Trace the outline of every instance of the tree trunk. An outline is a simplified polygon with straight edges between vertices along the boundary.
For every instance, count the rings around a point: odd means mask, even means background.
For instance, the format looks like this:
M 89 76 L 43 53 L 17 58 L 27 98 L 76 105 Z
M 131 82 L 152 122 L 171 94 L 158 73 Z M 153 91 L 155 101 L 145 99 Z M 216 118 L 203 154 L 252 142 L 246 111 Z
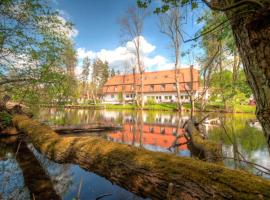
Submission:
M 136 194 L 154 199 L 184 199 L 188 200 L 193 199 L 270 199 L 270 182 L 264 179 L 239 170 L 234 170 L 228 169 L 222 166 L 188 158 L 178 157 L 174 155 L 165 153 L 151 151 L 122 144 L 107 141 L 99 137 L 62 137 L 57 134 L 47 126 L 40 123 L 25 116 L 17 115 L 13 117 L 13 124 L 19 129 L 24 131 L 30 138 L 35 147 L 49 158 L 60 163 L 65 163 L 65 162 L 77 164 L 83 168 L 94 172 L 123 187 Z
M 136 71 L 134 67 L 133 69 L 133 73 L 134 85 L 133 91 L 135 91 L 135 93 L 132 93 L 136 96 L 134 97 L 133 95 L 133 100 L 135 98 L 136 105 L 138 106 L 139 105 L 138 98 L 137 86 L 137 82 L 136 77 L 137 79 L 136 75 Z
M 231 21 L 232 28 L 237 46 L 243 63 L 245 73 L 249 84 L 252 90 L 257 104 L 256 113 L 257 117 L 261 124 L 263 128 L 267 141 L 267 142 L 270 147 L 270 7 L 262 9 L 255 12 L 250 11 L 250 15 L 243 17 L 237 17 L 238 13 L 233 13 L 232 11 L 228 11 L 227 13 L 228 18 L 235 16 Z
M 180 88 L 178 77 L 178 72 L 179 70 L 177 68 L 177 64 L 175 64 L 175 80 L 176 84 L 177 96 L 177 108 L 180 113 L 182 112 L 183 108 L 181 97 L 181 93 Z
M 121 126 L 117 126 L 110 124 L 83 124 L 85 125 L 81 125 L 73 126 L 75 125 L 63 126 L 55 126 L 51 127 L 55 132 L 60 133 L 64 133 L 62 134 L 68 133 L 72 133 L 89 132 L 94 132 L 107 131 L 111 131 L 118 130 L 122 128 Z
M 143 77 L 144 79 L 143 72 L 143 71 L 140 72 L 141 76 L 141 109 L 143 109 L 144 105 L 144 95 L 143 91 L 144 87 L 144 82 Z

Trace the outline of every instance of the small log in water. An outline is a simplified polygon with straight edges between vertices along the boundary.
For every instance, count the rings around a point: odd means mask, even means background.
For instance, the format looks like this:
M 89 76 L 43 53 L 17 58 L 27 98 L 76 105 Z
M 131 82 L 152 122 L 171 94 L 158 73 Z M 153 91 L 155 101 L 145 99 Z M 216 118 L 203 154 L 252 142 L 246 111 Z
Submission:
M 85 125 L 81 125 L 73 126 L 75 125 L 65 126 L 53 126 L 51 127 L 55 132 L 60 133 L 71 133 L 86 132 L 90 132 L 105 131 L 109 131 L 118 130 L 122 128 L 121 126 L 112 125 L 108 124 L 109 125 L 101 124 L 87 124 Z
M 221 145 L 216 142 L 209 140 L 205 139 L 199 129 L 199 124 L 198 124 L 193 120 L 189 120 L 185 126 L 186 133 L 186 137 L 188 137 L 189 143 L 188 142 L 188 147 L 192 154 L 201 159 L 206 160 L 209 162 L 222 163 L 222 149 Z
M 68 162 L 80 165 L 83 168 L 92 171 L 123 187 L 136 194 L 154 199 L 246 199 L 270 199 L 270 181 L 252 175 L 240 170 L 231 170 L 219 165 L 214 164 L 188 158 L 183 158 L 170 154 L 149 151 L 127 145 L 110 142 L 98 137 L 61 137 L 48 126 L 22 115 L 15 115 L 13 118 L 13 123 L 19 130 L 23 130 L 31 139 L 33 144 L 38 150 L 49 158 L 57 162 L 62 163 Z

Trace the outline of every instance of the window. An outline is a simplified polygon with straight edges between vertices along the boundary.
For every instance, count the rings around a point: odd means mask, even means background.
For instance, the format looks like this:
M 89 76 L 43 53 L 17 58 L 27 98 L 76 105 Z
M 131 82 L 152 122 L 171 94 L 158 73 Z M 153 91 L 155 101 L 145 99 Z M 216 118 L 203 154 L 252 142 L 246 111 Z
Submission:
M 174 82 L 173 87 L 173 89 L 176 90 L 176 84 Z
M 185 99 L 189 99 L 189 97 L 187 96 L 185 96 Z
M 165 96 L 166 101 L 168 98 L 168 96 Z
M 154 85 L 150 85 L 150 91 L 154 91 Z
M 157 122 L 161 122 L 161 117 L 157 117 L 155 121 Z
M 129 94 L 128 95 L 127 93 L 126 98 L 129 98 Z
M 150 127 L 150 131 L 149 129 L 150 133 L 154 133 L 154 128 L 152 127 Z
M 111 98 L 114 99 L 114 94 L 113 95 L 112 93 Z
M 162 84 L 161 86 L 161 90 L 165 90 L 165 84 Z
M 114 91 L 117 91 L 117 86 L 115 86 Z
M 161 134 L 165 134 L 165 128 L 161 128 Z
M 172 97 L 172 96 L 168 96 L 168 97 L 171 101 Z
M 184 99 L 184 96 L 181 95 L 181 99 Z
M 189 83 L 186 83 L 188 87 L 187 89 L 191 90 L 192 88 L 191 89 L 192 85 L 191 82 L 187 82 Z

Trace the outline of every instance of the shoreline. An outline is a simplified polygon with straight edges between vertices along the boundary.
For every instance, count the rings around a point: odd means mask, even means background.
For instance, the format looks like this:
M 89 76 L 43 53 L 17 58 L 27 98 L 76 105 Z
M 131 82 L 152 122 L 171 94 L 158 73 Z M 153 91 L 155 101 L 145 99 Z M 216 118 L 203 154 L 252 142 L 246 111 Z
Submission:
M 107 110 L 141 110 L 140 108 L 139 108 L 134 105 L 130 104 L 122 105 L 108 104 L 88 105 L 57 105 L 53 104 L 55 105 L 39 105 L 40 107 L 51 108 L 58 108 L 79 109 L 86 109 Z M 207 108 L 206 110 L 202 111 L 198 109 L 195 109 L 194 112 L 199 113 L 219 113 L 240 114 L 255 114 L 256 108 L 255 106 L 244 105 L 247 106 L 249 110 L 226 111 L 223 109 L 215 109 Z M 145 105 L 145 106 L 142 110 L 147 111 L 165 111 L 178 112 L 178 111 L 173 104 L 155 104 L 153 105 Z M 183 112 L 190 112 L 190 108 L 186 107 L 184 107 Z

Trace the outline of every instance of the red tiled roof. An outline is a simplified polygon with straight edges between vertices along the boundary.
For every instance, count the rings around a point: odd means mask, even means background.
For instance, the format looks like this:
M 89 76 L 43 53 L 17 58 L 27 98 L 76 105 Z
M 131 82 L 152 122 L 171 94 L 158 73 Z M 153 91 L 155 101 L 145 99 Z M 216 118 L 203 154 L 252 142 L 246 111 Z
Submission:
M 142 143 L 157 146 L 164 148 L 168 148 L 172 145 L 175 140 L 175 136 L 172 134 L 178 129 L 175 127 L 166 126 L 148 125 L 143 125 L 143 134 L 144 135 L 140 136 L 140 132 L 141 131 L 137 130 L 134 136 L 134 132 L 132 131 L 135 125 L 127 123 L 128 124 L 124 124 L 124 129 L 123 131 L 119 131 L 115 133 L 109 133 L 108 136 L 113 139 L 119 142 L 129 143 L 133 142 L 132 141 L 136 143 L 140 143 L 140 139 L 142 139 Z M 180 137 L 179 140 L 180 143 L 184 143 L 186 142 L 186 138 L 184 137 Z M 185 144 L 186 145 L 182 145 L 178 148 L 182 150 L 187 150 L 187 145 Z M 179 134 L 183 134 L 184 130 L 179 128 L 178 133 Z
M 146 72 L 143 75 L 144 82 L 143 80 L 144 87 L 143 90 L 145 92 L 176 92 L 175 81 L 175 70 L 164 70 L 166 71 Z M 131 92 L 135 91 L 134 85 L 135 86 L 134 82 L 136 83 L 136 87 L 137 91 L 140 91 L 141 79 L 141 74 L 129 74 L 127 75 L 118 75 L 113 77 L 108 80 L 102 89 L 103 93 Z M 188 83 L 192 82 L 191 81 L 191 72 L 190 68 L 178 69 L 177 74 L 180 85 L 180 90 L 184 91 L 190 89 Z M 196 90 L 199 88 L 199 70 L 192 68 L 193 78 L 193 89 Z

